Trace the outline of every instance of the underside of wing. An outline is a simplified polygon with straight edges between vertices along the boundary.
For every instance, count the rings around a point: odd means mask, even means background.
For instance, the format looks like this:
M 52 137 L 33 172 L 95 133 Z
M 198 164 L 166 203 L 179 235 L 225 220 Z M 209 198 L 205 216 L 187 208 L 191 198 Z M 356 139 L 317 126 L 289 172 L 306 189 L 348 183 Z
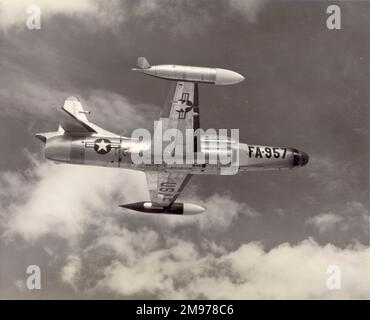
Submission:
M 170 91 L 160 115 L 159 123 L 161 124 L 163 137 L 168 134 L 175 139 L 170 141 L 169 140 L 163 141 L 163 150 L 170 145 L 173 147 L 184 147 L 189 138 L 193 143 L 194 148 L 181 148 L 184 152 L 184 157 L 192 157 L 195 152 L 200 149 L 200 143 L 199 134 L 196 130 L 200 128 L 199 109 L 198 84 L 193 82 L 179 81 L 172 83 Z M 175 141 L 174 145 L 172 141 Z
M 146 175 L 150 196 L 152 202 L 159 205 L 163 207 L 170 207 L 175 201 L 184 188 L 191 177 L 191 174 L 182 173 L 176 172 L 168 172 L 146 171 Z
M 186 129 L 198 129 L 200 125 L 199 116 L 198 84 L 193 82 L 187 82 L 179 81 L 172 84 L 169 94 L 163 109 L 160 115 L 160 119 L 164 122 L 164 129 L 172 128 L 176 128 L 182 131 Z

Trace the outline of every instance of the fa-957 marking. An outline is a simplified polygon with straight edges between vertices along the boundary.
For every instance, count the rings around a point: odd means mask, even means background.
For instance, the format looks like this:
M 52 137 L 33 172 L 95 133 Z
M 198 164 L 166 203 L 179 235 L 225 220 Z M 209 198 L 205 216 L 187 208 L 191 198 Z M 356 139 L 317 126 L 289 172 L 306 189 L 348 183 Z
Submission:
M 248 147 L 249 157 L 260 158 L 267 157 L 265 158 L 285 159 L 287 151 L 287 148 L 273 147 L 267 147 L 253 146 L 249 145 Z

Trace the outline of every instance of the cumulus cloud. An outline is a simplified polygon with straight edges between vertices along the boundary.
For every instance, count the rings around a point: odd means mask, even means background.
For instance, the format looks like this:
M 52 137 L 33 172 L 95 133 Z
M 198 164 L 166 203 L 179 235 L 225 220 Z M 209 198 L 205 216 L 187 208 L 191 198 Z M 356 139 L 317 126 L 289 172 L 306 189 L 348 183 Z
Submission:
M 105 290 L 105 285 L 98 280 L 111 269 L 118 265 L 132 266 L 131 276 L 137 276 L 134 282 L 146 286 L 149 280 L 146 274 L 134 267 L 144 255 L 157 257 L 162 252 L 166 257 L 168 248 L 171 259 L 180 260 L 187 258 L 198 250 L 198 244 L 176 238 L 176 230 L 180 227 L 193 226 L 184 238 L 188 238 L 195 228 L 199 230 L 211 230 L 216 233 L 225 231 L 236 219 L 239 214 L 245 214 L 250 217 L 259 216 L 252 209 L 233 200 L 230 195 L 215 195 L 200 202 L 209 204 L 207 213 L 198 217 L 164 216 L 154 216 L 124 211 L 117 204 L 147 200 L 149 196 L 146 186 L 144 173 L 127 170 L 57 164 L 40 160 L 27 153 L 31 163 L 30 168 L 23 172 L 1 172 L 0 177 L 0 202 L 2 206 L 0 224 L 2 239 L 7 242 L 32 243 L 49 237 L 67 244 L 68 249 L 64 250 L 59 247 L 57 256 L 52 244 L 45 242 L 45 250 L 51 258 L 55 267 L 55 261 L 64 260 L 64 264 L 59 269 L 60 282 L 69 285 L 82 296 Z M 227 247 L 208 241 L 201 244 L 201 250 L 224 253 Z M 85 264 L 92 260 L 99 261 L 100 266 L 89 271 L 90 280 L 97 285 L 92 287 L 86 276 Z M 161 274 L 156 278 L 151 275 L 151 282 L 160 285 Z M 170 267 L 166 264 L 152 268 L 147 265 L 142 266 L 153 270 Z M 132 289 L 131 294 L 140 294 L 140 290 Z M 81 245 L 82 238 L 88 239 L 87 244 Z M 192 197 L 190 192 L 188 198 Z
M 189 183 L 189 187 L 192 191 L 190 195 L 181 197 L 180 201 L 185 202 L 195 203 L 204 207 L 206 211 L 199 215 L 187 216 L 181 219 L 178 216 L 170 215 L 155 216 L 151 217 L 152 222 L 160 226 L 178 227 L 195 226 L 202 230 L 214 230 L 225 231 L 239 218 L 243 216 L 249 218 L 259 218 L 260 214 L 255 210 L 244 203 L 237 202 L 228 193 L 220 194 L 216 194 L 204 199 L 198 197 L 197 194 L 199 194 L 191 183 L 191 180 Z M 141 214 L 139 215 L 143 216 L 146 214 Z
M 0 198 L 3 208 L 2 219 L 5 223 L 6 235 L 19 234 L 28 239 L 35 239 L 47 234 L 55 234 L 68 240 L 84 233 L 89 226 L 96 225 L 107 226 L 103 222 L 130 211 L 119 208 L 119 204 L 148 200 L 149 196 L 144 173 L 130 170 L 72 165 L 58 164 L 39 160 L 32 155 L 26 153 L 32 162 L 32 166 L 25 172 L 5 172 L 0 175 L 0 183 L 1 187 Z M 164 225 L 168 227 L 195 225 L 202 229 L 224 230 L 230 226 L 240 214 L 255 218 L 259 214 L 244 204 L 238 203 L 228 195 L 214 195 L 204 200 L 190 194 L 189 201 L 199 203 L 207 208 L 207 212 L 202 215 L 185 217 L 171 216 L 154 216 L 138 213 L 133 216 L 132 211 L 128 217 L 142 222 L 146 221 L 160 227 Z M 104 241 L 113 241 L 118 238 L 108 238 Z M 110 228 L 113 233 L 114 229 Z
M 343 218 L 339 216 L 332 213 L 325 213 L 309 218 L 305 223 L 310 224 L 316 227 L 319 231 L 319 232 L 323 233 L 332 229 L 336 227 L 339 223 L 343 221 Z
M 337 237 L 341 239 L 352 239 L 349 241 L 368 243 L 369 237 L 369 216 L 367 199 L 368 195 L 361 184 L 363 183 L 363 170 L 355 170 L 353 169 L 357 164 L 328 156 L 322 155 L 313 155 L 310 159 L 309 170 L 304 173 L 298 172 L 299 175 L 305 175 L 305 179 L 311 180 L 317 187 L 318 192 L 312 191 L 308 197 L 312 197 L 312 204 L 323 196 L 322 200 L 318 200 L 320 206 L 316 208 L 310 214 L 311 216 L 305 219 L 306 226 L 311 226 L 313 230 L 318 231 L 320 235 L 329 238 Z
M 0 174 L 3 237 L 35 241 L 48 235 L 68 242 L 68 249 L 58 250 L 58 260 L 63 263 L 57 267 L 61 283 L 71 286 L 79 297 L 105 296 L 110 295 L 124 297 L 241 299 L 246 298 L 262 299 L 311 298 L 368 298 L 368 288 L 369 248 L 359 245 L 341 249 L 332 245 L 321 246 L 310 238 L 296 245 L 285 243 L 268 250 L 259 242 L 252 242 L 235 246 L 223 240 L 201 238 L 197 241 L 188 236 L 196 229 L 201 233 L 205 230 L 210 230 L 214 233 L 224 232 L 241 213 L 251 218 L 258 218 L 259 214 L 245 205 L 235 202 L 229 195 L 216 195 L 204 201 L 209 203 L 209 217 L 200 215 L 198 220 L 187 220 L 188 217 L 170 217 L 126 213 L 116 206 L 122 202 L 144 200 L 148 195 L 143 174 L 131 171 L 102 168 L 86 168 L 79 166 L 56 165 L 32 158 L 32 168 L 23 173 L 4 173 Z M 327 269 L 329 265 L 336 265 L 341 269 L 341 290 L 329 290 L 325 284 L 328 278 Z M 186 234 L 186 225 L 192 226 L 192 231 Z M 53 257 L 57 253 L 47 247 L 49 253 Z
M 0 176 L 0 182 L 2 187 L 1 202 L 3 206 L 3 220 L 6 215 L 6 226 L 7 234 L 20 234 L 27 239 L 34 239 L 47 234 L 54 234 L 67 239 L 83 233 L 88 224 L 98 221 L 100 215 L 109 214 L 109 210 L 114 211 L 121 202 L 120 197 L 135 197 L 146 198 L 145 179 L 140 172 L 122 170 L 118 175 L 118 169 L 114 169 L 59 165 L 48 162 L 38 163 L 35 159 L 37 165 L 23 173 L 5 173 Z M 112 200 L 117 197 L 114 202 Z
M 331 245 L 321 247 L 314 241 L 310 239 L 304 241 L 295 246 L 286 243 L 266 251 L 261 244 L 257 243 L 244 244 L 235 250 L 220 255 L 212 251 L 202 254 L 193 243 L 177 239 L 172 239 L 171 244 L 166 247 L 148 252 L 136 252 L 136 258 L 129 261 L 117 259 L 104 268 L 103 276 L 91 290 L 112 292 L 121 296 L 143 296 L 177 299 L 199 298 L 216 299 L 291 299 L 324 298 L 328 299 L 339 298 L 369 298 L 369 291 L 368 276 L 369 260 L 368 262 L 369 249 L 364 247 L 341 249 Z M 326 284 L 329 277 L 327 270 L 330 265 L 337 265 L 341 271 L 341 290 L 329 290 Z
M 67 257 L 67 262 L 63 267 L 61 271 L 61 276 L 62 280 L 70 285 L 76 290 L 75 281 L 76 283 L 77 279 L 81 276 L 81 260 L 78 256 L 72 255 L 71 255 Z
M 364 204 L 357 201 L 350 201 L 340 208 L 338 208 L 332 212 L 327 212 L 321 213 L 306 220 L 306 224 L 314 226 L 320 233 L 324 233 L 333 230 L 338 230 L 342 233 L 347 232 L 355 235 L 362 234 L 368 234 L 369 222 L 369 216 L 367 206 L 366 208 Z

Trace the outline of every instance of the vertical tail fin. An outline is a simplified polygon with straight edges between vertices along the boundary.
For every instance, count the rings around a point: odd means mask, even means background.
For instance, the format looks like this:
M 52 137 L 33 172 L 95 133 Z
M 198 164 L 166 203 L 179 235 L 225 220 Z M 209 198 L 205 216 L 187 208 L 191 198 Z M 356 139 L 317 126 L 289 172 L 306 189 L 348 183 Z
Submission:
M 148 61 L 145 57 L 138 57 L 137 62 L 137 67 L 141 69 L 147 69 L 151 67 Z

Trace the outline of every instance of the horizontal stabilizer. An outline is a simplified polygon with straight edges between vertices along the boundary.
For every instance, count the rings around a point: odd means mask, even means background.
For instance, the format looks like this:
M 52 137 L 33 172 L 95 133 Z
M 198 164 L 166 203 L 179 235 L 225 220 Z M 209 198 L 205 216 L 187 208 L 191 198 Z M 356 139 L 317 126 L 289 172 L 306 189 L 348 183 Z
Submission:
M 58 135 L 60 135 L 64 133 L 64 129 L 60 126 L 59 126 L 58 130 L 54 132 L 37 133 L 36 132 L 35 137 L 44 143 L 46 143 L 48 139 Z

